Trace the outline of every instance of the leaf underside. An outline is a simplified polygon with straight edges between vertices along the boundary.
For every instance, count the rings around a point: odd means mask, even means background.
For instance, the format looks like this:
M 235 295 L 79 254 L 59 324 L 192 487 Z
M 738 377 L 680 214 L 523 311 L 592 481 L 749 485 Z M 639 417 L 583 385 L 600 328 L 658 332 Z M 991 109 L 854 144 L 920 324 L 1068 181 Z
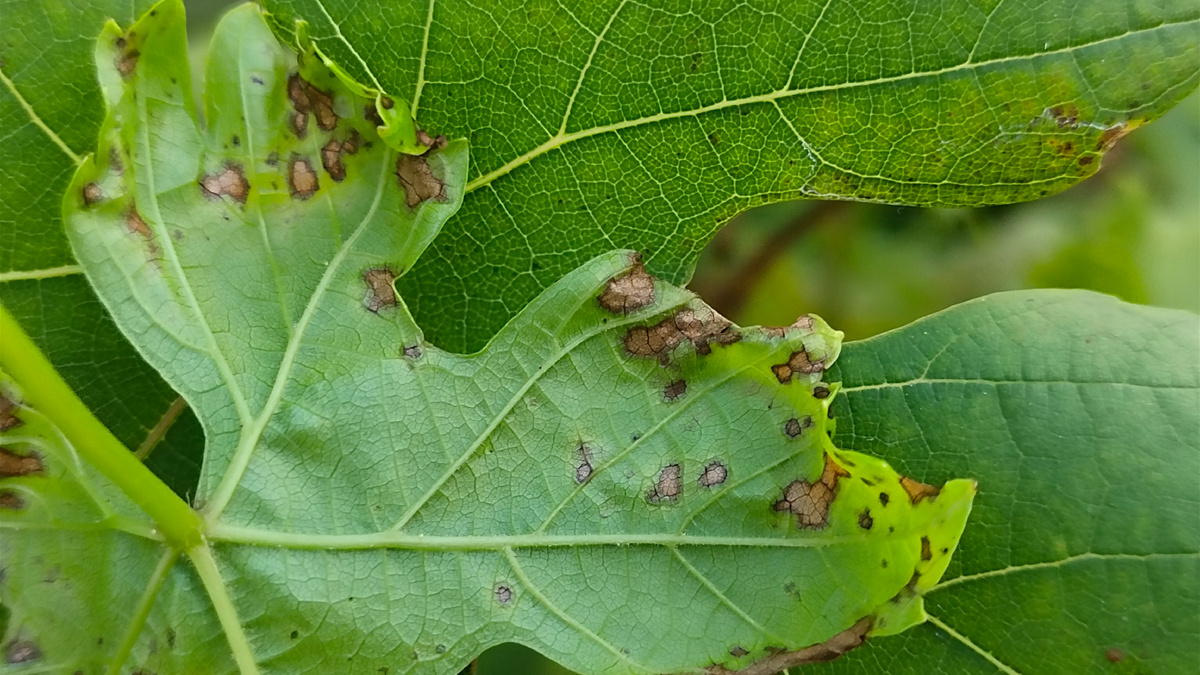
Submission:
M 545 291 L 478 355 L 458 356 L 427 344 L 394 286 L 461 203 L 467 180 L 467 146 L 459 140 L 421 157 L 399 156 L 379 140 L 367 100 L 354 96 L 310 51 L 297 56 L 277 43 L 255 6 L 233 11 L 217 28 L 206 75 L 205 127 L 197 125 L 190 96 L 181 3 L 165 1 L 126 31 L 110 23 L 97 43 L 96 62 L 108 111 L 96 153 L 82 164 L 63 201 L 74 253 L 123 333 L 191 406 L 204 429 L 207 445 L 195 503 L 209 524 L 204 551 L 173 552 L 119 492 L 77 460 L 70 445 L 34 410 L 20 406 L 19 386 L 5 385 L 14 416 L 24 423 L 5 432 L 4 446 L 22 469 L 4 480 L 3 600 L 10 613 L 4 644 L 25 663 L 57 670 L 233 671 L 298 672 L 454 672 L 491 643 L 521 641 L 582 672 L 714 672 L 829 657 L 873 635 L 893 634 L 923 619 L 921 596 L 944 572 L 970 510 L 973 482 L 950 480 L 939 489 L 900 476 L 876 458 L 834 448 L 828 410 L 839 388 L 820 379 L 840 349 L 840 335 L 813 316 L 781 329 L 734 327 L 688 293 L 649 276 L 635 254 L 622 250 L 595 258 Z M 211 548 L 219 582 L 200 564 Z

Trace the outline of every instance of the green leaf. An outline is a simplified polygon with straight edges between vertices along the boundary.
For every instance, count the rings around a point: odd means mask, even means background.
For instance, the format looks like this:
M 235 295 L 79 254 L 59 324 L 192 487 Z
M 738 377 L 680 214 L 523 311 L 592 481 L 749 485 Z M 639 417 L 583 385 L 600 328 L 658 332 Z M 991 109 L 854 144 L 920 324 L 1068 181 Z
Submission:
M 933 622 L 900 637 L 875 640 L 831 668 L 838 673 L 1184 673 L 1200 660 L 1200 381 L 1200 319 L 1188 312 L 1140 307 L 1084 291 L 1041 291 L 999 294 L 970 302 L 874 339 L 848 344 L 831 376 L 843 378 L 845 396 L 833 407 L 838 414 L 837 445 L 881 456 L 903 472 L 931 483 L 949 476 L 971 476 L 981 487 L 971 518 L 946 579 L 926 596 Z
M 645 251 L 650 268 L 675 284 L 686 281 L 703 246 L 730 217 L 755 204 L 798 198 L 835 198 L 926 205 L 982 205 L 1028 200 L 1060 191 L 1095 172 L 1102 153 L 1128 131 L 1164 112 L 1194 88 L 1200 76 L 1199 7 L 1189 0 L 1129 4 L 1124 0 L 885 2 L 743 0 L 697 3 L 660 0 L 654 2 L 522 3 L 382 3 L 366 11 L 354 0 L 266 0 L 280 30 L 290 31 L 293 19 L 305 19 L 312 39 L 355 78 L 400 98 L 408 98 L 423 127 L 472 142 L 472 167 L 463 208 L 401 288 L 422 327 L 445 349 L 476 350 L 541 289 L 594 255 L 618 246 Z
M 923 620 L 922 594 L 940 580 L 964 526 L 975 490 L 972 481 L 950 480 L 939 489 L 901 477 L 876 458 L 834 448 L 828 410 L 839 388 L 820 379 L 839 352 L 841 334 L 808 315 L 786 328 L 738 328 L 687 292 L 651 277 L 631 251 L 600 255 L 548 288 L 478 355 L 458 356 L 427 344 L 393 285 L 460 205 L 467 180 L 467 148 L 461 139 L 420 156 L 399 154 L 378 138 L 371 107 L 311 52 L 298 56 L 278 45 L 254 5 L 235 10 L 219 25 L 208 65 L 203 129 L 193 117 L 180 2 L 168 0 L 126 31 L 109 22 L 97 43 L 96 62 L 108 110 L 96 153 L 81 166 L 63 199 L 69 234 L 80 263 L 123 332 L 191 405 L 205 431 L 206 449 L 196 502 L 204 521 L 204 543 L 174 551 L 147 516 L 126 511 L 124 498 L 144 505 L 147 490 L 117 470 L 90 471 L 67 419 L 51 420 L 64 432 L 30 422 L 43 414 L 17 391 L 5 392 L 20 425 L 3 437 L 13 470 L 3 485 L 16 499 L 1 510 L 3 599 L 11 614 L 4 641 L 10 652 L 55 669 L 313 673 L 341 670 L 452 673 L 492 643 L 522 641 L 580 671 L 651 673 L 791 664 L 837 655 L 869 636 L 893 634 Z
M 80 160 L 94 146 L 103 111 L 94 66 L 94 37 L 109 16 L 128 23 L 152 3 L 141 0 L 133 3 L 112 1 L 83 3 L 6 1 L 0 4 L 4 25 L 0 35 L 0 125 L 5 131 L 5 142 L 0 145 L 0 298 L 93 411 L 129 448 L 141 451 L 181 494 L 193 490 L 198 470 L 187 458 L 187 430 L 195 427 L 195 418 L 180 406 L 178 396 L 122 337 L 93 293 L 69 250 L 61 217 L 61 198 Z M 180 429 L 163 439 L 174 418 L 180 419 Z M 176 418 L 164 417 L 169 410 Z

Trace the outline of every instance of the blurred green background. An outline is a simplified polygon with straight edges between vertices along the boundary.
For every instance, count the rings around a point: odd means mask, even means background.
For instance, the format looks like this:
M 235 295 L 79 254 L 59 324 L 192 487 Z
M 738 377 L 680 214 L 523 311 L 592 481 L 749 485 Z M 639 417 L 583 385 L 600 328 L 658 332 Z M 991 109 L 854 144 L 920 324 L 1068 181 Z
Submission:
M 817 313 L 852 339 L 866 338 L 966 300 L 997 291 L 1030 288 L 1085 288 L 1115 295 L 1128 301 L 1200 312 L 1200 95 L 1194 94 L 1161 119 L 1129 135 L 1104 158 L 1101 170 L 1092 179 L 1059 195 L 1030 203 L 978 209 L 929 209 L 831 202 L 796 202 L 759 208 L 742 214 L 720 232 L 702 255 L 690 288 L 737 324 L 786 325 L 805 312 Z M 520 645 L 504 645 L 487 651 L 474 666 L 479 675 L 548 675 L 568 672 Z M 237 3 L 226 0 L 187 0 L 194 79 L 199 94 L 205 48 L 213 26 L 225 9 Z

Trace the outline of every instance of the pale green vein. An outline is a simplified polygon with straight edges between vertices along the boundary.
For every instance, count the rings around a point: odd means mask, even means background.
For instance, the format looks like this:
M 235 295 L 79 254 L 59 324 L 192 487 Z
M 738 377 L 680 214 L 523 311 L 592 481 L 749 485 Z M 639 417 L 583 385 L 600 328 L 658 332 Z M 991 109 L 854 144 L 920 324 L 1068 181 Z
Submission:
M 621 0 L 611 14 L 605 25 L 597 36 L 585 63 L 581 69 L 575 86 L 569 98 L 557 135 L 562 136 L 565 132 L 573 107 L 588 71 L 593 62 L 594 57 L 603 41 L 605 36 L 623 7 L 625 6 L 628 0 Z
M 317 0 L 315 4 L 319 8 L 331 25 L 337 38 L 341 41 L 360 64 L 364 71 L 374 84 L 377 92 L 383 93 L 384 89 L 375 76 L 365 61 L 357 51 L 345 37 L 340 30 L 340 25 L 334 20 L 320 0 Z
M 226 471 L 205 510 L 211 522 L 217 520 L 229 502 L 247 467 L 262 434 L 280 403 L 303 339 L 321 300 L 345 260 L 368 225 L 375 217 L 383 196 L 393 155 L 389 152 L 384 154 L 376 193 L 370 208 L 352 234 L 340 248 L 325 270 L 289 340 L 279 367 L 273 387 L 261 412 L 252 422 L 244 427 L 237 447 Z
M 0 69 L 0 79 L 25 111 L 33 124 L 40 128 L 51 141 L 56 145 L 77 165 L 82 163 L 82 158 L 73 151 L 40 117 L 33 108 L 20 93 L 13 82 Z
M 82 274 L 82 268 L 78 265 L 66 265 L 64 266 L 32 270 L 17 270 L 6 272 L 0 272 L 0 283 L 16 281 L 37 280 L 61 277 Z
M 188 551 L 188 557 L 192 562 L 209 596 L 236 663 L 242 675 L 258 675 L 259 670 L 248 639 L 237 614 L 236 608 L 208 546 L 202 545 Z
M 1164 390 L 1195 390 L 1197 385 L 1162 385 L 1126 382 L 1088 381 L 1048 380 L 998 380 L 959 378 L 916 378 L 911 380 L 896 382 L 863 385 L 842 388 L 842 392 L 850 392 L 889 389 L 904 389 L 920 385 L 946 384 L 961 385 L 969 385 L 974 384 L 999 386 L 1042 385 L 1101 386 L 1118 386 Z
M 471 445 L 446 470 L 428 489 L 418 500 L 403 513 L 391 530 L 395 531 L 404 527 L 418 512 L 477 451 L 487 441 L 516 405 L 533 386 L 561 360 L 583 343 L 603 333 L 617 329 L 627 325 L 645 320 L 647 316 L 635 314 L 619 322 L 595 326 L 564 346 L 548 358 L 513 394 L 505 405 L 492 419 L 486 428 L 479 434 Z M 671 308 L 658 308 L 658 314 Z
M 1177 553 L 1127 554 L 1109 554 L 1087 553 L 1072 556 L 1058 560 L 1012 566 L 969 575 L 965 575 L 941 582 L 926 592 L 927 594 L 965 583 L 1010 575 L 1024 572 L 1060 568 L 1077 562 L 1105 560 L 1130 561 L 1141 561 L 1157 559 L 1188 558 L 1200 559 L 1200 552 Z
M 1133 31 L 1080 44 L 1029 54 L 1008 56 L 977 62 L 966 62 L 938 69 L 882 77 L 861 81 L 822 85 L 800 89 L 782 89 L 767 93 L 736 99 L 726 99 L 716 103 L 689 110 L 660 113 L 568 133 L 559 133 L 538 146 L 494 170 L 469 182 L 466 189 L 468 193 L 489 183 L 540 156 L 571 142 L 594 136 L 669 120 L 702 115 L 712 112 L 758 103 L 767 103 L 783 99 L 810 94 L 843 91 L 857 88 L 898 83 L 921 78 L 934 77 L 1009 63 L 1028 61 L 1045 57 L 1073 53 L 1080 50 L 1124 39 L 1133 35 L 1145 34 L 1165 28 L 1200 22 L 1194 19 L 1176 22 L 1165 22 L 1155 27 Z
M 927 615 L 927 620 L 932 624 L 947 633 L 993 665 L 999 670 L 1006 675 L 1022 675 L 1015 670 L 1001 661 L 989 652 L 977 645 L 967 637 L 959 633 L 933 615 Z
M 737 615 L 749 625 L 772 641 L 779 644 L 788 644 L 789 641 L 771 631 L 752 617 L 717 588 L 709 578 L 697 569 L 674 547 L 670 547 L 670 551 L 692 576 L 704 586 L 719 602 Z
M 834 0 L 826 0 L 818 15 L 810 28 L 806 33 L 790 71 L 788 79 L 783 89 L 790 89 L 795 75 L 796 69 L 799 65 L 811 37 L 821 23 L 828 9 Z
M 153 572 L 128 624 L 122 640 L 109 663 L 106 671 L 107 675 L 118 675 L 129 656 L 141 633 L 145 623 L 152 609 L 168 573 L 172 569 L 180 554 L 179 550 L 168 547 L 161 557 Z
M 770 538 L 763 537 L 699 536 L 669 533 L 635 534 L 593 534 L 559 535 L 535 534 L 456 536 L 409 534 L 392 531 L 358 534 L 326 534 L 281 532 L 214 522 L 209 529 L 206 537 L 211 541 L 267 547 L 312 550 L 359 550 L 382 549 L 443 551 L 494 551 L 506 549 L 583 547 L 590 546 L 664 546 L 779 548 L 790 549 L 862 544 L 865 535 L 857 534 L 839 536 Z
M 411 116 L 415 120 L 417 116 L 419 102 L 425 83 L 425 78 L 429 39 L 433 20 L 434 12 L 435 0 L 429 0 L 426 22 L 423 37 L 415 88 L 411 106 Z
M 525 573 L 514 553 L 511 549 L 505 548 L 503 552 L 515 574 L 525 588 L 548 610 L 569 626 L 584 635 L 634 669 L 638 672 L 650 673 L 655 671 L 633 660 L 623 652 L 562 610 L 549 600 Z

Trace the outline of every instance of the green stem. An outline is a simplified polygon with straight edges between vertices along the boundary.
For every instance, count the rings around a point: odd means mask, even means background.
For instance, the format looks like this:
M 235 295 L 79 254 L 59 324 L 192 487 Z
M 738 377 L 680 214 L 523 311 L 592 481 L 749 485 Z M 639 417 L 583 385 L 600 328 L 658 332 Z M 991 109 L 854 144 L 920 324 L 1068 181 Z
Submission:
M 167 541 L 178 549 L 185 550 L 201 544 L 203 523 L 198 514 L 156 476 L 98 420 L 71 389 L 7 310 L 0 304 L 0 366 L 21 388 L 24 401 L 54 423 L 84 460 L 99 471 L 153 519 Z
M 258 675 L 259 671 L 248 640 L 237 614 L 236 609 L 225 585 L 210 548 L 206 545 L 200 545 L 186 552 L 209 595 L 240 672 L 244 675 Z

